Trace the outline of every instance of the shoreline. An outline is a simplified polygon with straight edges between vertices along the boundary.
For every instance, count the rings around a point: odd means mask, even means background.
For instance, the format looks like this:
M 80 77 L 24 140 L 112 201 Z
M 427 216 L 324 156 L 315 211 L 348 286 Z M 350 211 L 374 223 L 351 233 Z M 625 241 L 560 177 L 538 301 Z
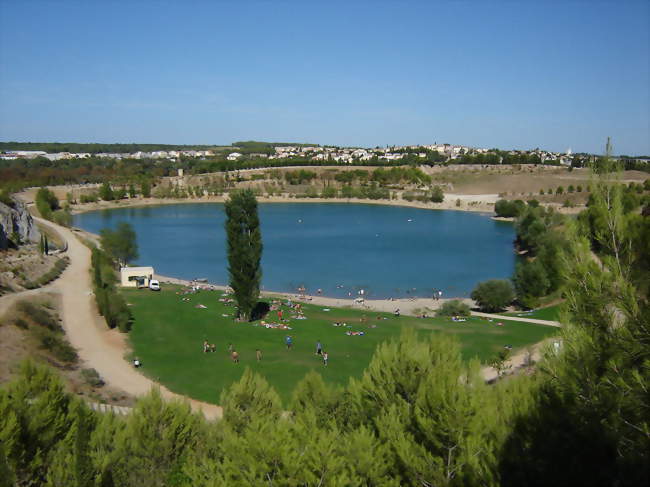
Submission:
M 260 297 L 287 299 L 326 307 L 349 308 L 380 312 L 394 312 L 399 308 L 400 314 L 412 316 L 419 315 L 416 311 L 428 314 L 438 309 L 446 302 L 454 300 L 459 300 L 472 308 L 476 305 L 471 298 L 457 298 L 449 297 L 437 299 L 420 297 L 411 298 L 365 299 L 361 301 L 351 298 L 339 298 L 316 295 L 301 294 L 290 292 L 260 291 Z M 155 278 L 164 283 L 190 286 L 194 281 L 156 274 Z M 198 283 L 199 286 L 203 286 L 222 291 L 230 290 L 229 286 L 213 284 L 209 283 Z
M 292 198 L 285 196 L 257 196 L 258 203 L 329 203 L 364 204 L 388 206 L 396 206 L 420 209 L 435 210 L 447 210 L 480 213 L 490 216 L 494 213 L 494 204 L 498 196 L 490 194 L 478 195 L 445 194 L 445 200 L 441 203 L 426 203 L 415 201 L 381 199 L 377 200 L 350 198 Z M 177 204 L 208 203 L 224 203 L 227 199 L 223 196 L 206 196 L 199 198 L 139 198 L 114 201 L 79 204 L 72 205 L 71 212 L 74 215 L 95 211 L 124 208 L 131 208 Z M 461 200 L 461 206 L 456 206 L 456 200 Z

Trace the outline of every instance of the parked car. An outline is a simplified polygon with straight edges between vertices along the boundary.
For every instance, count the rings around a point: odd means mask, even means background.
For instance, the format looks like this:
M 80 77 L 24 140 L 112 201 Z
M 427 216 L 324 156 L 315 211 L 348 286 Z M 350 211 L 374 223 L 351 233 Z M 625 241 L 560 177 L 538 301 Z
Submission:
M 161 290 L 159 281 L 157 280 L 151 280 L 149 284 L 149 289 L 153 291 L 159 291 Z

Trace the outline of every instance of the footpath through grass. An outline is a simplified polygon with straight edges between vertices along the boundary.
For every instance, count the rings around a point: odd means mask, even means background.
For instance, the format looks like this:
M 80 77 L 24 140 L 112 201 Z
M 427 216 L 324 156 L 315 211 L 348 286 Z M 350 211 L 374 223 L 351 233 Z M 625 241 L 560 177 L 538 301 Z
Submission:
M 560 304 L 529 311 L 513 312 L 505 313 L 506 315 L 511 316 L 526 318 L 530 318 L 543 320 L 558 321 L 560 312 Z
M 318 370 L 326 381 L 344 386 L 352 376 L 359 377 L 368 364 L 377 345 L 399 335 L 403 327 L 414 327 L 424 339 L 431 333 L 451 333 L 457 336 L 465 359 L 476 357 L 486 362 L 507 344 L 516 349 L 538 342 L 558 331 L 553 327 L 504 320 L 500 327 L 497 322 L 473 317 L 459 323 L 443 318 L 417 318 L 345 308 L 329 308 L 308 304 L 302 305 L 306 320 L 290 318 L 293 313 L 284 303 L 281 308 L 290 330 L 268 329 L 256 323 L 238 323 L 234 321 L 235 307 L 219 301 L 224 293 L 217 291 L 200 291 L 194 294 L 179 295 L 180 287 L 167 286 L 160 292 L 141 290 L 122 290 L 135 319 L 130 338 L 136 356 L 142 361 L 144 373 L 175 392 L 216 404 L 223 388 L 238 380 L 247 366 L 263 375 L 276 388 L 286 405 L 296 384 L 311 369 Z M 315 352 L 318 339 L 329 354 L 329 364 L 326 368 Z M 240 364 L 232 363 L 228 350 L 231 342 L 240 355 Z M 203 353 L 203 340 L 216 345 L 216 353 Z M 293 336 L 293 349 L 287 350 L 284 340 L 287 335 Z M 266 318 L 266 322 L 277 322 L 277 311 L 271 311 Z M 348 336 L 345 331 L 364 331 L 364 336 Z M 262 351 L 262 360 L 257 363 L 255 349 Z M 335 322 L 347 323 L 348 327 L 334 327 Z

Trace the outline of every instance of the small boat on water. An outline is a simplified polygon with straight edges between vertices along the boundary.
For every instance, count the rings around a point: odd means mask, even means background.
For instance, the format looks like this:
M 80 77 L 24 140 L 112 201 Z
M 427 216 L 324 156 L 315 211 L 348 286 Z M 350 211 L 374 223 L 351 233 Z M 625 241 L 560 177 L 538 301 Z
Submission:
M 196 282 L 207 283 L 208 281 L 208 279 L 206 278 L 197 278 L 193 280 Z

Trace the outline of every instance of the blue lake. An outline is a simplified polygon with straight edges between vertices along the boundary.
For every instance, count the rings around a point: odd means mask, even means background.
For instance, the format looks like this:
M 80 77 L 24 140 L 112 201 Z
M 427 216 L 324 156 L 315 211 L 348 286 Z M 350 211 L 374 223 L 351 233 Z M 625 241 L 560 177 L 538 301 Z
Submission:
M 513 251 L 514 229 L 511 223 L 494 221 L 485 215 L 456 211 L 435 211 L 400 207 L 356 204 L 275 203 L 259 205 L 264 247 L 263 260 L 263 290 L 294 292 L 303 285 L 311 295 L 321 288 L 323 295 L 335 297 L 355 296 L 362 288 L 368 298 L 431 296 L 433 289 L 441 289 L 444 297 L 466 297 L 478 282 L 493 278 L 508 278 L 513 274 L 516 256 Z M 204 278 L 215 284 L 228 284 L 223 205 L 216 202 L 105 210 L 75 215 L 73 225 L 94 233 L 123 221 L 131 223 L 137 232 L 140 257 L 134 265 L 154 265 L 156 273 L 185 279 Z

